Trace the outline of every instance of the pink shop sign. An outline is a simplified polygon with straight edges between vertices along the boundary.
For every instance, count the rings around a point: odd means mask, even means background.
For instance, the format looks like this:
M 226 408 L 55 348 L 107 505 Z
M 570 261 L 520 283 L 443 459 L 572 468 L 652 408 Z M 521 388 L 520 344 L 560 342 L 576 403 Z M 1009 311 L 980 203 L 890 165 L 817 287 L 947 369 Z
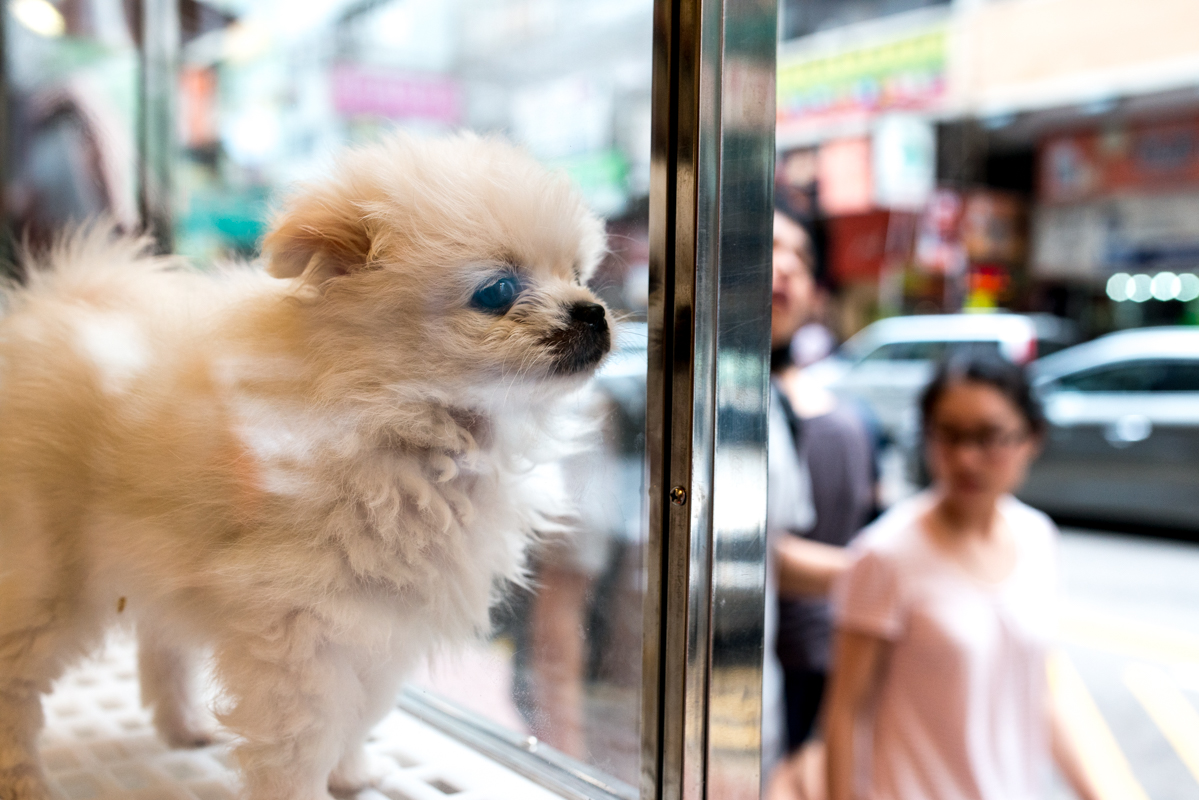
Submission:
M 459 123 L 461 116 L 461 88 L 455 80 L 437 75 L 363 68 L 343 65 L 334 68 L 331 81 L 334 105 L 339 113 L 346 116 L 372 115 L 398 119 L 417 118 L 452 124 Z

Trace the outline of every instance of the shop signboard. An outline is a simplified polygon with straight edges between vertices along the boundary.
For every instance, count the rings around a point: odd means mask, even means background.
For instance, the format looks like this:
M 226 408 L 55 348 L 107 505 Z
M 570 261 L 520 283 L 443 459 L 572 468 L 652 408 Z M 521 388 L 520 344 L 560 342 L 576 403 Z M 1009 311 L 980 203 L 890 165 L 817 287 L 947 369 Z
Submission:
M 967 253 L 963 243 L 961 226 L 965 205 L 963 195 L 955 190 L 942 188 L 933 193 L 930 203 L 920 217 L 914 253 L 916 266 L 925 272 L 944 275 L 957 275 L 965 270 L 967 263 Z
M 1040 277 L 1104 277 L 1116 271 L 1167 269 L 1192 270 L 1199 259 L 1199 118 L 1061 135 L 1047 139 L 1040 147 L 1038 197 L 1040 204 L 1034 220 L 1033 272 Z
M 822 144 L 817 151 L 817 178 L 819 201 L 822 212 L 829 216 L 838 216 L 865 213 L 874 207 L 874 197 L 870 139 L 862 137 L 831 140 Z
M 340 64 L 332 69 L 331 84 L 334 108 L 344 116 L 374 116 L 392 119 L 418 119 L 450 125 L 457 125 L 462 119 L 462 92 L 460 84 L 452 78 L 443 75 L 347 64 Z
M 1039 199 L 1046 203 L 1073 203 L 1117 194 L 1168 191 L 1186 187 L 1199 188 L 1199 120 L 1136 126 L 1124 129 L 1078 133 L 1052 137 L 1041 145 L 1039 159 Z
M 829 220 L 830 264 L 832 275 L 840 283 L 847 284 L 877 281 L 881 271 L 888 259 L 888 233 L 891 214 L 885 211 L 869 211 L 871 212 L 840 216 Z
M 1199 190 L 1159 194 L 1127 195 L 1070 204 L 1043 204 L 1035 212 L 1032 267 L 1034 275 L 1044 278 L 1105 278 L 1115 272 L 1169 270 L 1194 271 L 1199 262 Z
M 1012 276 L 1008 267 L 1001 264 L 978 264 L 971 266 L 967 279 L 967 288 L 962 309 L 977 311 L 998 309 L 1004 303 L 1012 298 Z
M 890 113 L 879 118 L 872 135 L 872 154 L 874 201 L 880 207 L 898 210 L 919 211 L 929 202 L 935 185 L 936 157 L 936 142 L 934 129 L 931 121 L 912 114 Z
M 935 134 L 929 121 L 910 114 L 887 114 L 880 118 L 871 137 L 851 137 L 831 139 L 822 143 L 815 151 L 816 178 L 820 207 L 823 213 L 831 217 L 866 213 L 874 209 L 915 212 L 922 210 L 932 197 L 935 181 Z M 792 163 L 792 156 L 784 164 Z
M 961 240 L 969 260 L 972 264 L 995 263 L 1012 266 L 1024 263 L 1026 253 L 1026 239 L 1025 235 L 1027 214 L 1026 202 L 1017 194 L 987 189 L 974 189 L 967 194 L 961 220 Z
M 804 52 L 780 54 L 777 81 L 777 121 L 781 138 L 796 129 L 815 128 L 847 120 L 867 118 L 877 113 L 895 110 L 924 110 L 936 108 L 946 96 L 947 48 L 947 29 L 943 23 L 883 42 L 819 54 Z

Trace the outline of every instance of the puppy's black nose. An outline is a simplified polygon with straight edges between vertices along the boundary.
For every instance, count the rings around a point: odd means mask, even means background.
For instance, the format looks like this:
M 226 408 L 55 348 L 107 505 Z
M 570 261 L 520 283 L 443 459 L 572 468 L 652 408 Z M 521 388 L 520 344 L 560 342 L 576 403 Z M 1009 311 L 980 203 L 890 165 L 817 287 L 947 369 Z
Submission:
M 569 325 L 554 332 L 545 341 L 557 355 L 557 371 L 561 374 L 574 374 L 597 364 L 611 348 L 611 334 L 604 307 L 598 303 L 582 301 L 566 307 Z
M 597 332 L 607 330 L 607 322 L 603 306 L 590 302 L 579 302 L 570 307 L 570 316 L 572 321 L 582 323 L 590 327 Z

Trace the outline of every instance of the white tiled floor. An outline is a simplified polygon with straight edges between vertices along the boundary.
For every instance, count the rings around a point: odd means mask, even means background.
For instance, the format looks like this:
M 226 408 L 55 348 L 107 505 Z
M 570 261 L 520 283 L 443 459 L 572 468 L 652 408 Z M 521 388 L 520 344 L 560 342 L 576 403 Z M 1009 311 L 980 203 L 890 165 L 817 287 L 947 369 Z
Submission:
M 44 763 L 55 796 L 64 800 L 232 800 L 238 796 L 238 786 L 227 744 L 192 750 L 171 750 L 155 735 L 148 713 L 140 707 L 133 643 L 115 639 L 99 656 L 67 674 L 45 701 L 47 722 L 42 745 Z M 391 771 L 377 788 L 360 793 L 356 800 L 553 800 L 558 796 L 499 766 L 433 728 L 397 710 L 378 725 L 367 748 Z

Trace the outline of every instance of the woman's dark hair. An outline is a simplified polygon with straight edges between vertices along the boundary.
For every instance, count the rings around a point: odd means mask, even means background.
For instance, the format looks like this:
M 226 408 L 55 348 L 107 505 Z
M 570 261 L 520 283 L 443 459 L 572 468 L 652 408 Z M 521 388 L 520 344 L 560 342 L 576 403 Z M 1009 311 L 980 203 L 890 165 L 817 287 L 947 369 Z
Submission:
M 995 354 L 988 354 L 964 352 L 951 355 L 939 365 L 931 381 L 925 388 L 920 401 L 922 429 L 927 433 L 936 407 L 947 390 L 955 384 L 964 383 L 974 383 L 986 385 L 998 391 L 1017 409 L 1028 425 L 1031 432 L 1039 436 L 1044 430 L 1046 422 L 1041 404 L 1033 392 L 1023 369 Z

